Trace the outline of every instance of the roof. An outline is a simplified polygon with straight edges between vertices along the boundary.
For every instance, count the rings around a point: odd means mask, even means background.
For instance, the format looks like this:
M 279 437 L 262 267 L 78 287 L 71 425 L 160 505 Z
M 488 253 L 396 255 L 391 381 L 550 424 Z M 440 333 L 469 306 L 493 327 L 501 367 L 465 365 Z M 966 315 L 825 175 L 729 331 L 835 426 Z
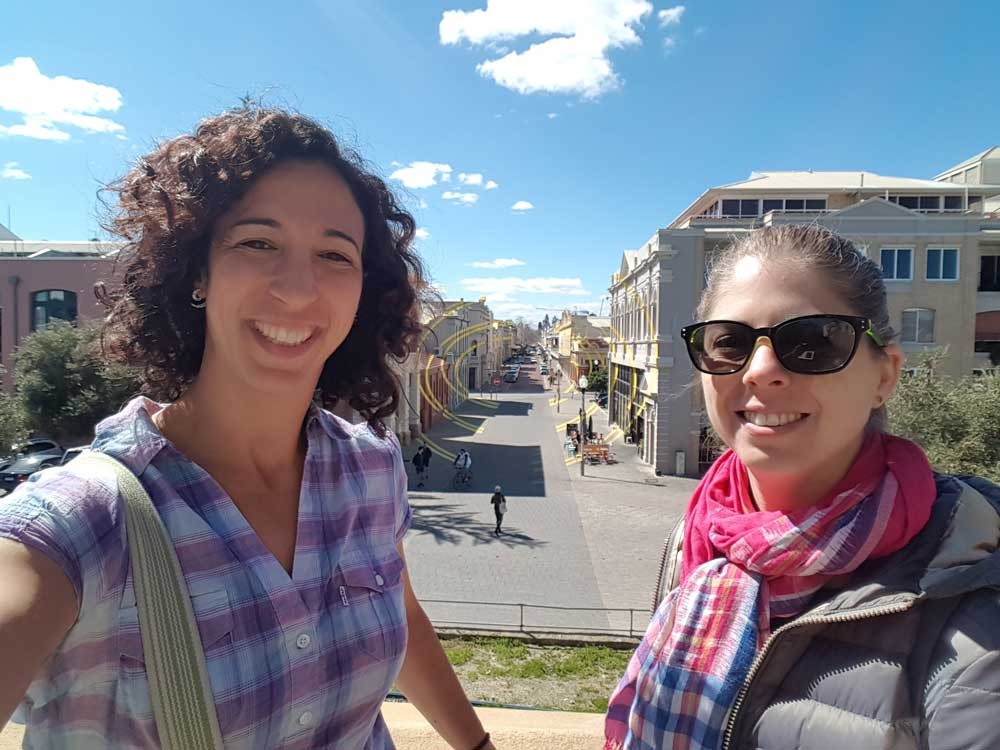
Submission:
M 964 185 L 928 180 L 885 176 L 865 171 L 779 171 L 775 172 L 753 172 L 747 180 L 719 186 L 713 190 L 762 192 L 766 191 L 815 190 L 819 192 L 838 191 L 853 192 L 860 189 L 883 190 L 910 190 L 919 191 L 926 190 L 940 194 L 950 192 L 962 194 L 966 189 Z
M 839 193 L 868 195 L 872 197 L 891 191 L 896 194 L 926 195 L 963 195 L 971 190 L 977 195 L 988 197 L 1000 194 L 1000 185 L 981 184 L 973 186 L 963 184 L 911 178 L 888 177 L 865 171 L 778 171 L 774 172 L 753 172 L 747 180 L 709 188 L 667 226 L 676 227 L 686 219 L 708 206 L 708 201 L 723 195 L 755 197 L 770 194 L 785 197 L 789 195 L 827 195 Z
M 0 241 L 17 240 L 19 239 L 15 234 L 10 231 L 7 227 L 0 223 Z
M 937 175 L 935 179 L 940 179 L 955 171 L 971 166 L 985 159 L 1000 159 L 1000 146 L 995 146 L 985 150 L 946 170 Z
M 124 247 L 124 243 L 116 242 L 94 242 L 90 241 L 78 242 L 63 242 L 8 240 L 2 240 L 0 244 L 0 258 L 46 259 L 65 258 L 113 258 Z

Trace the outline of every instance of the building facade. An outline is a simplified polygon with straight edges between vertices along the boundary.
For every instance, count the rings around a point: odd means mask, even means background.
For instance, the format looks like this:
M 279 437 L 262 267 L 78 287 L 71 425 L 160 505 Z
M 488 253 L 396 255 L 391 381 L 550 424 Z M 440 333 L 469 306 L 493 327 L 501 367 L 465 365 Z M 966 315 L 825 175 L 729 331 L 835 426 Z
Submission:
M 493 316 L 484 299 L 470 302 L 461 299 L 430 304 L 424 314 L 424 351 L 445 361 L 449 378 L 448 409 L 454 409 L 472 394 L 481 392 L 490 386 L 490 376 L 500 370 L 498 358 L 504 350 L 504 337 L 500 335 L 500 324 L 493 320 Z
M 610 285 L 612 333 L 609 417 L 628 435 L 632 435 L 642 458 L 661 473 L 697 475 L 711 459 L 706 449 L 707 425 L 679 329 L 692 320 L 713 255 L 728 246 L 734 237 L 767 226 L 791 223 L 819 224 L 846 236 L 884 269 L 891 319 L 910 367 L 917 366 L 921 354 L 931 348 L 946 347 L 945 374 L 964 375 L 990 364 L 989 342 L 977 342 L 977 319 L 983 334 L 995 335 L 1000 344 L 1000 295 L 1000 276 L 994 270 L 1000 262 L 1000 218 L 989 209 L 1000 195 L 1000 186 L 888 177 L 866 172 L 774 172 L 753 174 L 748 180 L 707 190 L 669 226 L 659 230 L 639 249 L 625 252 Z
M 105 310 L 94 295 L 95 284 L 99 282 L 111 283 L 114 259 L 121 245 L 113 243 L 91 242 L 45 242 L 22 241 L 0 224 L 0 255 L 0 364 L 5 372 L 2 386 L 9 391 L 13 386 L 13 354 L 23 337 L 59 319 L 70 322 L 101 320 Z
M 565 310 L 559 320 L 553 324 L 550 334 L 545 337 L 546 346 L 555 359 L 559 374 L 569 382 L 577 383 L 582 375 L 590 376 L 595 370 L 607 367 L 610 342 L 612 335 L 610 319 L 594 316 L 588 313 Z

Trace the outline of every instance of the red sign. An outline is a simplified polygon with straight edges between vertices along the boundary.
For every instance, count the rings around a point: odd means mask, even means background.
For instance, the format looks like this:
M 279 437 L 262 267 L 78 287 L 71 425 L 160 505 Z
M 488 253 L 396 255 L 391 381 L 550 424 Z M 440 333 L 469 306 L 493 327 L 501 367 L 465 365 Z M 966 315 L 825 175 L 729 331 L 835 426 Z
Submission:
M 494 377 L 493 382 L 493 386 L 497 386 L 501 385 L 501 379 L 498 377 Z

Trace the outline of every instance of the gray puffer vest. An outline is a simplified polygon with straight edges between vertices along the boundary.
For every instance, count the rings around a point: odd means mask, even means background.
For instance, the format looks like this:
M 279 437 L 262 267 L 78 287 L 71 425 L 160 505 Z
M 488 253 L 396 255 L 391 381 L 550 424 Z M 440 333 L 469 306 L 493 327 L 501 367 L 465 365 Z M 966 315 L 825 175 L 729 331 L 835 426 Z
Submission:
M 722 750 L 1000 750 L 1000 488 L 975 477 L 936 476 L 938 495 L 928 524 L 903 551 L 860 567 L 845 587 L 822 589 L 804 613 L 776 628 L 758 655 L 728 721 Z M 654 603 L 677 584 L 683 529 L 682 521 L 668 539 Z

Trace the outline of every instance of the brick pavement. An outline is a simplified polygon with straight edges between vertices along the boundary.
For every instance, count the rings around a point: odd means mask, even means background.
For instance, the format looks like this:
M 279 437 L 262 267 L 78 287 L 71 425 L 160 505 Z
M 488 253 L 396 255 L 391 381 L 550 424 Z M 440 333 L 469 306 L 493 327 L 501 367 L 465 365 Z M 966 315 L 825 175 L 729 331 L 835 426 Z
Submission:
M 613 466 L 586 466 L 587 477 L 579 477 L 579 463 L 567 466 L 562 423 L 575 417 L 580 400 L 562 402 L 558 415 L 538 377 L 529 372 L 494 401 L 467 401 L 456 411 L 451 420 L 441 419 L 427 437 L 435 451 L 427 487 L 417 489 L 411 473 L 410 496 L 415 522 L 404 544 L 414 586 L 434 621 L 518 624 L 521 613 L 516 609 L 486 605 L 468 606 L 434 604 L 428 599 L 539 604 L 572 607 L 647 609 L 663 537 L 685 505 L 694 483 L 690 480 L 653 476 L 650 470 L 638 463 L 630 446 L 615 445 L 621 463 Z M 560 623 L 591 627 L 628 627 L 628 614 L 611 615 L 611 620 L 592 614 L 529 610 L 524 615 L 528 626 L 558 628 Z M 453 471 L 448 458 L 464 446 L 473 455 L 473 483 L 459 493 L 448 487 Z M 493 516 L 489 498 L 496 483 L 502 484 L 509 503 L 504 537 L 493 537 Z M 594 430 L 607 433 L 606 413 L 588 404 L 594 412 Z M 407 458 L 415 446 L 406 447 Z

